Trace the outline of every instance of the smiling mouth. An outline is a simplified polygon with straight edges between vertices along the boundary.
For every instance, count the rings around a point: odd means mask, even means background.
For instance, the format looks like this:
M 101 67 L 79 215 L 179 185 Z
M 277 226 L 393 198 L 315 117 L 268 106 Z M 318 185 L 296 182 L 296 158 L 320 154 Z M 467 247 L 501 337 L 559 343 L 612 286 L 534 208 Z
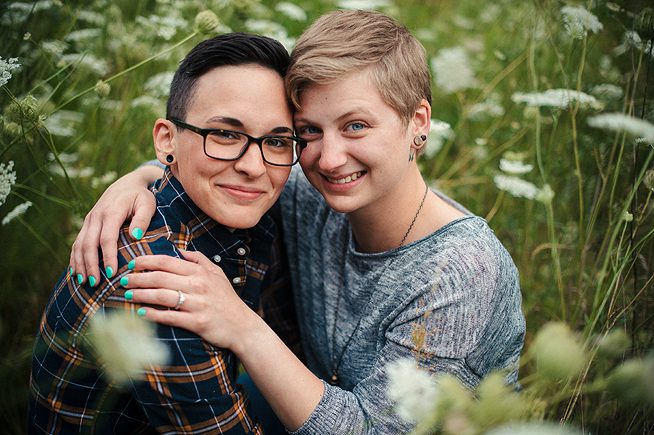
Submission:
M 335 179 L 335 178 L 326 177 L 327 179 L 330 183 L 339 184 L 346 184 L 355 181 L 366 173 L 366 171 L 361 171 L 357 172 L 347 176 L 347 177 Z

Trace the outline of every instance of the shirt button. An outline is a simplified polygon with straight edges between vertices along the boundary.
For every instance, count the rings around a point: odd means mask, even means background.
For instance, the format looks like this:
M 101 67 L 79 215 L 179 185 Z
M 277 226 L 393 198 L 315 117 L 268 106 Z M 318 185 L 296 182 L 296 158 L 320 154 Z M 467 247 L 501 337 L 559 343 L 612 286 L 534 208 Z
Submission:
M 237 284 L 241 283 L 241 279 L 240 277 L 237 277 L 233 278 L 232 282 L 235 284 Z
M 219 263 L 221 260 L 221 256 L 219 255 L 214 255 L 213 258 L 212 258 L 215 263 Z
M 241 247 L 237 249 L 237 254 L 241 256 L 244 256 L 246 253 L 247 252 L 245 248 Z

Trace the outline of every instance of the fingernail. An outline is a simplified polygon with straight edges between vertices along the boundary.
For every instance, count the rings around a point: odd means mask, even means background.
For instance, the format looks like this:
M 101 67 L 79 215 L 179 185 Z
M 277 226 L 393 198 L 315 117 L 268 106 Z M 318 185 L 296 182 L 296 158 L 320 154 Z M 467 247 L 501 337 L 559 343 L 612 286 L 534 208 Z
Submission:
M 146 313 L 146 309 L 144 308 L 140 308 L 137 310 L 137 314 L 140 318 L 141 317 L 145 316 Z
M 128 301 L 133 299 L 133 291 L 131 290 L 127 290 L 124 294 L 125 299 L 128 300 Z
M 129 285 L 128 284 L 129 280 L 127 276 L 123 276 L 120 280 L 120 284 L 123 286 Z
M 71 278 L 74 277 L 74 268 L 71 266 L 69 266 L 69 275 Z
M 114 273 L 113 268 L 111 266 L 107 266 L 105 270 L 105 271 L 107 278 L 112 278 L 112 277 Z
M 134 259 L 132 260 L 128 263 L 128 268 L 129 270 L 133 270 L 135 267 L 135 261 Z
M 82 284 L 84 280 L 84 278 L 82 274 L 77 274 L 77 280 L 78 284 Z
M 89 276 L 89 283 L 91 287 L 95 287 L 96 283 L 96 279 L 93 275 Z
M 143 236 L 143 230 L 139 228 L 134 228 L 133 232 L 132 230 L 132 235 L 136 240 L 140 240 Z

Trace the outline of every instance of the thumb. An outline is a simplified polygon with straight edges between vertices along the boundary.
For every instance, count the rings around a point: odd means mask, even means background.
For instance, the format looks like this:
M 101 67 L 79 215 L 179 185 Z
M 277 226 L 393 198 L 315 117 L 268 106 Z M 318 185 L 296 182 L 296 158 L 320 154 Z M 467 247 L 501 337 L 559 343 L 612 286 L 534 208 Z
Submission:
M 130 234 L 134 239 L 139 240 L 142 238 L 149 225 L 156 208 L 156 202 L 154 196 L 149 193 L 147 194 L 140 194 L 135 200 L 133 208 L 134 213 L 130 225 Z

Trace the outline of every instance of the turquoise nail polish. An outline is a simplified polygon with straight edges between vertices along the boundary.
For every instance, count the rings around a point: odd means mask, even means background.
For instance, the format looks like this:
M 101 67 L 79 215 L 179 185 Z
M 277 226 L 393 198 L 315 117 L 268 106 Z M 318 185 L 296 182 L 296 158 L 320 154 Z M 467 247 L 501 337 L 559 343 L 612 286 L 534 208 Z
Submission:
M 71 266 L 69 266 L 69 275 L 72 279 L 74 276 L 74 268 Z
M 93 275 L 89 276 L 89 283 L 91 287 L 95 287 L 96 283 L 96 279 Z
M 133 270 L 135 267 L 135 261 L 134 259 L 132 260 L 128 263 L 128 268 L 129 270 Z
M 83 283 L 84 279 L 83 275 L 81 274 L 77 274 L 77 281 L 80 286 Z
M 132 232 L 132 235 L 136 240 L 140 240 L 143 236 L 143 230 L 139 228 L 135 228 Z
M 120 284 L 123 286 L 129 285 L 128 284 L 129 280 L 127 276 L 123 276 L 120 280 Z
M 113 274 L 114 274 L 113 269 L 111 266 L 107 266 L 105 270 L 105 271 L 107 278 L 112 278 Z
M 140 318 L 141 317 L 145 316 L 146 313 L 146 309 L 144 308 L 140 308 L 137 310 L 137 314 Z
M 133 291 L 131 290 L 127 290 L 124 294 L 125 299 L 129 301 L 133 299 Z

